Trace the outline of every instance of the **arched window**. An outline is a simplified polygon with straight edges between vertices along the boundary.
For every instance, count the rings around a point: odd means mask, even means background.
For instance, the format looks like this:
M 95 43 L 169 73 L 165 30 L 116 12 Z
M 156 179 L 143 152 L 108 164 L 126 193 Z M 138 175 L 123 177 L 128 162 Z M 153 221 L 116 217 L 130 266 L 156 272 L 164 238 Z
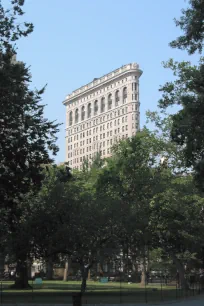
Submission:
M 71 126 L 73 122 L 73 119 L 72 110 L 69 114 L 69 125 Z
M 117 90 L 115 94 L 115 106 L 118 106 L 120 98 L 119 95 L 119 90 Z
M 98 103 L 97 99 L 94 103 L 94 115 L 97 115 L 98 113 Z
M 124 87 L 123 90 L 123 103 L 126 103 L 127 95 L 127 87 Z
M 112 94 L 109 94 L 108 99 L 108 110 L 112 109 Z
M 85 108 L 86 107 L 82 106 L 81 111 L 81 120 L 83 121 L 85 118 Z
M 77 108 L 75 111 L 75 123 L 78 123 L 79 117 L 79 113 Z
M 88 104 L 88 108 L 87 112 L 88 116 L 86 117 L 90 118 L 91 116 L 91 103 Z
M 101 100 L 101 112 L 102 114 L 105 110 L 105 100 L 104 96 Z

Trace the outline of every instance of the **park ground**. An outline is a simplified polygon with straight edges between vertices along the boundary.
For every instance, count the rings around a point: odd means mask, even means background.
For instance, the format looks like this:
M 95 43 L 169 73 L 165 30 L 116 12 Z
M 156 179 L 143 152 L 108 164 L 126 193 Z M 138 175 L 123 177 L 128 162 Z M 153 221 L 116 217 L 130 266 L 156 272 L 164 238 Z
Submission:
M 125 303 L 134 304 L 139 303 L 141 304 L 146 303 L 151 304 L 166 303 L 178 300 L 179 301 L 185 300 L 185 303 L 189 300 L 193 302 L 192 298 L 198 299 L 201 293 L 198 287 L 188 293 L 176 288 L 176 285 L 168 286 L 151 284 L 145 287 L 141 287 L 140 284 L 131 284 L 115 282 L 105 283 L 106 284 L 90 281 L 87 285 L 87 291 L 83 298 L 83 304 L 127 304 Z M 22 303 L 61 304 L 72 304 L 72 293 L 80 291 L 80 282 L 74 281 L 62 282 L 64 281 L 43 281 L 43 285 L 37 285 L 31 282 L 30 283 L 33 288 L 28 290 L 14 290 L 10 289 L 11 281 L 5 281 L 1 283 L 2 292 L 0 291 L 0 304 Z M 181 306 L 186 305 L 186 304 L 179 304 Z M 196 306 L 202 304 L 195 304 Z

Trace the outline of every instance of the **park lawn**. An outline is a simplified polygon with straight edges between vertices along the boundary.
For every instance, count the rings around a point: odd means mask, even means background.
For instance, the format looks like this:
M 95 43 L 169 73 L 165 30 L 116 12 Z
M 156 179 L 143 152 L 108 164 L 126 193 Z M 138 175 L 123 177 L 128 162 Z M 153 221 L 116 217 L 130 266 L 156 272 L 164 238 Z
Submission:
M 87 284 L 87 292 L 92 292 L 92 291 L 96 292 L 99 291 L 106 292 L 111 291 L 109 292 L 116 291 L 133 291 L 137 290 L 144 291 L 145 287 L 141 287 L 140 283 L 136 283 L 130 284 L 117 282 L 99 283 L 101 282 L 88 281 Z M 78 291 L 80 290 L 81 282 L 79 281 L 57 281 L 53 280 L 51 281 L 43 281 L 43 285 L 37 285 L 33 282 L 31 281 L 29 282 L 35 291 L 49 290 L 56 291 Z M 4 281 L 2 282 L 3 290 L 5 290 L 11 292 L 19 292 L 19 290 L 10 289 L 10 286 L 15 283 L 12 281 Z M 156 284 L 154 285 L 155 284 L 146 286 L 146 289 L 146 290 L 153 289 L 161 290 L 161 285 Z M 162 290 L 174 290 L 177 288 L 174 286 L 166 286 L 162 285 Z M 24 290 L 26 292 L 30 290 Z
M 114 282 L 104 283 L 106 284 L 91 281 L 87 283 L 87 291 L 83 299 L 84 304 L 88 303 L 92 304 L 107 303 L 113 304 L 126 303 L 137 303 L 156 302 L 174 300 L 185 295 L 180 292 L 173 286 L 162 286 L 162 292 L 160 285 L 150 285 L 145 288 L 141 288 L 140 284 L 131 284 Z M 48 303 L 52 304 L 61 303 L 72 303 L 72 292 L 79 292 L 81 283 L 82 282 L 72 281 L 65 282 L 61 281 L 43 281 L 43 286 L 34 285 L 32 290 L 17 290 L 9 289 L 9 286 L 14 283 L 10 281 L 3 282 L 2 303 Z

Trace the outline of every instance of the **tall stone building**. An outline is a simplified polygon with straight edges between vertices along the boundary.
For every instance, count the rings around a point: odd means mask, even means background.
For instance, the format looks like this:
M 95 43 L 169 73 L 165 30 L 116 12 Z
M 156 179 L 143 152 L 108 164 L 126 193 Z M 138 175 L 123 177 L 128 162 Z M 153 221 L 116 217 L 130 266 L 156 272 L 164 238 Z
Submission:
M 99 78 L 96 78 L 91 82 L 67 95 L 66 99 L 63 103 L 66 107 L 66 156 L 65 161 L 69 162 L 70 168 L 82 169 L 83 160 L 87 159 L 91 160 L 100 151 L 103 158 L 111 155 L 111 146 L 117 141 L 135 135 L 140 126 L 139 79 L 143 71 L 139 70 L 139 65 L 135 63 L 130 63 L 119 68 Z

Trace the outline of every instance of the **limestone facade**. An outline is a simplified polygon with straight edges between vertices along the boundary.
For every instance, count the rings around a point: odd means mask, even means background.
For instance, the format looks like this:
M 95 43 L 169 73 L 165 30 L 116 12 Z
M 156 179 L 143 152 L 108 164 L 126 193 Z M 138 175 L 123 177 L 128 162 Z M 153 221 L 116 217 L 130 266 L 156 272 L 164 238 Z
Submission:
M 101 152 L 102 157 L 107 157 L 111 155 L 111 148 L 116 141 L 135 135 L 140 126 L 140 112 L 139 89 L 139 79 L 142 73 L 137 63 L 130 63 L 103 76 L 95 79 L 90 83 L 74 91 L 68 95 L 63 103 L 66 107 L 66 156 L 65 161 L 69 163 L 70 167 L 80 169 L 82 168 L 83 160 L 87 159 L 91 161 L 98 152 Z

